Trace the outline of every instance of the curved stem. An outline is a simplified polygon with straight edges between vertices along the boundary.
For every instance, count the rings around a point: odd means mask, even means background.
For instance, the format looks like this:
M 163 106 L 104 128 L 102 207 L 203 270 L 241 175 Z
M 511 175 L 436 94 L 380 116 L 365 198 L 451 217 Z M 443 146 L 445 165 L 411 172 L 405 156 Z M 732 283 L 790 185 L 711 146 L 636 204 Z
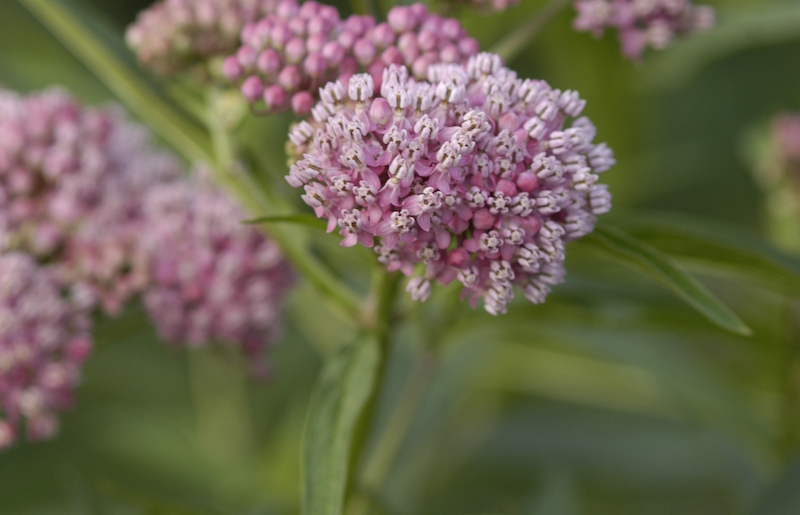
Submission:
M 490 51 L 499 55 L 507 62 L 514 60 L 520 52 L 524 50 L 538 33 L 540 29 L 553 19 L 561 10 L 574 0 L 552 0 L 538 11 L 534 15 L 512 32 L 493 46 Z
M 251 175 L 247 173 L 242 163 L 236 159 L 237 150 L 232 143 L 228 129 L 215 109 L 215 98 L 218 93 L 212 92 L 209 99 L 208 128 L 212 139 L 215 156 L 213 167 L 215 178 L 222 186 L 232 191 L 251 213 L 261 216 L 267 216 L 286 213 L 288 209 L 280 199 L 255 183 Z M 350 289 L 333 275 L 326 266 L 313 256 L 296 238 L 297 228 L 290 230 L 271 224 L 267 231 L 280 248 L 287 259 L 337 311 L 359 325 L 364 326 L 365 322 L 360 302 Z

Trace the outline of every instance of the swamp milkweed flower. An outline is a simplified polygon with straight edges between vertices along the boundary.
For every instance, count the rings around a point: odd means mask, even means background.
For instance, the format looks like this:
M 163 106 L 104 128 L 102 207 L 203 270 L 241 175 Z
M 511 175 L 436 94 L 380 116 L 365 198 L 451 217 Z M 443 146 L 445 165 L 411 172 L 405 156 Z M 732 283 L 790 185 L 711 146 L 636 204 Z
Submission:
M 242 349 L 257 376 L 266 373 L 265 352 L 279 331 L 281 303 L 292 276 L 277 246 L 252 226 L 241 224 L 246 215 L 236 203 L 204 180 L 200 171 L 201 176 L 197 182 L 182 181 L 151 190 L 143 202 L 148 230 L 142 234 L 144 250 L 149 257 L 152 281 L 143 294 L 144 305 L 163 340 L 197 346 L 216 342 Z
M 380 262 L 390 270 L 400 270 L 411 278 L 407 290 L 415 300 L 425 300 L 431 292 L 431 279 L 447 284 L 457 279 L 473 305 L 481 298 L 488 313 L 501 314 L 513 297 L 513 285 L 520 286 L 531 303 L 543 302 L 551 286 L 564 280 L 564 243 L 592 232 L 597 216 L 610 210 L 610 196 L 606 186 L 597 183 L 598 175 L 614 165 L 613 152 L 604 144 L 594 145 L 595 128 L 588 118 L 579 117 L 585 103 L 576 92 L 555 90 L 543 81 L 519 79 L 514 72 L 503 66 L 499 56 L 483 53 L 471 58 L 466 65 L 441 64 L 428 67 L 428 81 L 413 80 L 406 68 L 393 65 L 385 70 L 377 96 L 371 74 L 354 74 L 346 88 L 340 81 L 327 84 L 320 92 L 322 100 L 313 108 L 314 123 L 300 122 L 289 135 L 297 154 L 286 180 L 294 187 L 304 189 L 303 200 L 328 222 L 328 231 L 339 230 L 343 246 L 362 245 L 374 248 Z
M 39 266 L 32 256 L 19 252 L 11 252 L 0 256 L 0 450 L 14 444 L 23 427 L 29 439 L 35 441 L 48 439 L 58 431 L 58 413 L 67 409 L 73 404 L 73 394 L 80 377 L 80 367 L 91 351 L 89 303 L 84 292 L 72 291 L 72 295 L 64 294 L 71 289 L 61 281 L 54 269 Z
M 627 58 L 638 59 L 648 47 L 662 49 L 668 46 L 677 36 L 697 31 L 710 30 L 714 25 L 714 9 L 708 6 L 693 6 L 690 0 L 577 0 L 574 5 L 578 13 L 572 24 L 576 31 L 590 31 L 598 38 L 606 28 L 616 29 L 622 46 L 622 52 Z
M 223 71 L 228 80 L 239 86 L 244 97 L 253 106 L 265 105 L 267 113 L 279 112 L 291 107 L 297 114 L 307 114 L 318 98 L 317 91 L 329 81 L 340 80 L 344 83 L 359 69 L 371 74 L 375 86 L 379 88 L 384 69 L 392 64 L 406 65 L 416 78 L 425 78 L 429 66 L 439 62 L 462 63 L 478 52 L 478 42 L 469 36 L 457 20 L 429 13 L 423 3 L 394 7 L 389 11 L 386 22 L 378 23 L 370 16 L 354 15 L 342 21 L 335 8 L 309 1 L 299 5 L 293 4 L 244 27 L 241 36 L 242 45 L 234 55 L 227 58 L 223 65 Z

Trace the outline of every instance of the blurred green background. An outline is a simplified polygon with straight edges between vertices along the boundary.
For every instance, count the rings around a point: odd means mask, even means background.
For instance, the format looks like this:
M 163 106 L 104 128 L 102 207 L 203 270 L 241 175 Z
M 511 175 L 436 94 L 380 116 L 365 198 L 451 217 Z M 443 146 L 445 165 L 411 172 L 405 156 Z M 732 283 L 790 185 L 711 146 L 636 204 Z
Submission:
M 704 267 L 689 249 L 671 246 L 664 226 L 761 248 L 761 196 L 751 177 L 748 135 L 781 110 L 800 110 L 800 3 L 789 0 L 718 0 L 718 29 L 632 63 L 621 57 L 614 33 L 598 39 L 571 30 L 572 9 L 563 10 L 511 65 L 521 76 L 545 79 L 554 87 L 578 90 L 588 102 L 585 112 L 598 126 L 598 139 L 613 147 L 619 164 L 602 178 L 611 185 L 615 208 L 606 218 L 681 259 L 755 331 L 752 337 L 733 336 L 715 327 L 650 279 L 598 258 L 577 244 L 568 246 L 568 278 L 541 307 L 517 303 L 506 317 L 495 318 L 462 305 L 453 308 L 453 291 L 441 290 L 424 307 L 407 305 L 408 315 L 397 337 L 378 421 L 385 426 L 409 430 L 398 442 L 397 461 L 380 474 L 381 484 L 373 493 L 377 513 L 393 514 L 800 514 L 800 461 L 796 459 L 800 437 L 800 376 L 798 311 L 786 288 L 733 271 Z M 324 356 L 353 337 L 354 329 L 341 321 L 302 283 L 288 302 L 284 334 L 273 353 L 274 377 L 262 383 L 247 377 L 235 356 L 169 348 L 158 341 L 140 309 L 133 305 L 118 320 L 98 320 L 95 353 L 87 363 L 75 410 L 62 417 L 63 429 L 54 441 L 35 445 L 24 443 L 0 455 L 0 512 L 4 514 L 290 514 L 299 512 L 299 441 L 308 396 Z M 89 103 L 111 101 L 112 95 L 15 1 L 0 2 L 0 85 L 25 92 L 59 84 Z M 70 1 L 93 17 L 115 51 L 132 64 L 120 41 L 123 29 L 149 1 Z M 546 3 L 540 0 L 522 0 L 518 7 L 488 18 L 463 10 L 458 15 L 485 49 Z M 363 264 L 369 253 L 341 251 L 336 236 L 315 238 L 316 249 L 351 283 L 364 285 Z M 260 123 L 264 154 L 281 164 L 287 116 Z M 393 406 L 407 401 L 418 409 L 402 417 L 390 416 Z M 789 268 L 800 269 L 793 257 L 775 254 Z M 428 380 L 405 384 L 410 373 Z

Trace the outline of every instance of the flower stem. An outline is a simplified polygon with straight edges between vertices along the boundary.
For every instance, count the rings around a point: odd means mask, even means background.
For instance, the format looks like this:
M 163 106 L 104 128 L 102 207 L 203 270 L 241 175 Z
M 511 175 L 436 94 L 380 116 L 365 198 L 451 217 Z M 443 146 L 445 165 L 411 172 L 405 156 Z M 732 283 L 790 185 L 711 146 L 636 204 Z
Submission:
M 530 43 L 542 28 L 549 22 L 565 7 L 573 0 L 552 0 L 538 11 L 534 15 L 512 32 L 493 46 L 490 51 L 499 55 L 507 62 L 513 61 Z
M 211 134 L 215 156 L 213 167 L 215 178 L 221 186 L 234 193 L 251 213 L 260 216 L 267 216 L 289 212 L 289 207 L 281 199 L 255 184 L 242 163 L 236 159 L 237 150 L 234 146 L 227 128 L 220 115 L 215 109 L 216 94 L 212 92 L 209 98 L 208 130 Z M 294 228 L 290 231 L 271 223 L 267 230 L 271 237 L 279 246 L 287 259 L 337 311 L 348 319 L 363 327 L 365 323 L 361 304 L 349 287 L 336 278 L 323 263 L 316 259 L 296 237 L 298 229 Z
M 402 276 L 397 272 L 388 272 L 382 269 L 376 269 L 372 284 L 372 292 L 364 308 L 365 318 L 369 321 L 370 331 L 375 335 L 381 348 L 380 361 L 376 373 L 376 388 L 362 415 L 362 420 L 353 441 L 348 477 L 356 479 L 356 469 L 361 460 L 369 436 L 374 428 L 378 402 L 383 396 L 387 366 L 390 354 L 389 346 L 392 334 L 396 298 Z M 357 490 L 351 489 L 350 502 L 355 504 L 357 512 L 365 508 L 368 501 L 360 496 Z

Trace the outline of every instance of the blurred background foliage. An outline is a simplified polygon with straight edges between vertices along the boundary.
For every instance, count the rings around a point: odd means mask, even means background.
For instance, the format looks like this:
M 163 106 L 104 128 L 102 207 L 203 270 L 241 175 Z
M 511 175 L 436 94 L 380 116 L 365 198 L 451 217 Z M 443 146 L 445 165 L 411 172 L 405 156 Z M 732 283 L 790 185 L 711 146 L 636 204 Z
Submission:
M 541 307 L 515 303 L 507 316 L 495 318 L 458 303 L 452 288 L 443 289 L 424 305 L 403 304 L 405 315 L 394 345 L 374 433 L 368 435 L 366 459 L 354 481 L 377 514 L 800 514 L 800 313 L 797 287 L 785 278 L 798 275 L 800 260 L 774 249 L 761 238 L 761 197 L 751 177 L 747 135 L 781 110 L 800 110 L 800 4 L 790 0 L 716 0 L 719 28 L 633 64 L 621 57 L 614 33 L 598 39 L 571 31 L 572 9 L 564 9 L 510 65 L 522 76 L 545 79 L 556 88 L 577 89 L 588 102 L 586 112 L 598 126 L 598 138 L 614 148 L 618 163 L 607 176 L 616 206 L 606 218 L 687 265 L 754 330 L 750 338 L 717 329 L 655 281 L 597 257 L 579 242 L 568 247 L 568 278 Z M 300 284 L 287 306 L 284 335 L 273 351 L 273 378 L 261 383 L 248 378 L 235 357 L 198 349 L 188 352 L 161 345 L 136 305 L 118 319 L 98 321 L 95 353 L 87 363 L 75 410 L 63 417 L 62 431 L 52 443 L 19 445 L 0 456 L 0 512 L 12 514 L 290 514 L 299 512 L 299 445 L 306 404 L 323 359 L 354 336 L 354 329 L 331 312 L 309 286 Z M 113 100 L 112 95 L 17 2 L 0 2 L 0 85 L 26 92 L 58 84 L 90 104 Z M 110 48 L 133 67 L 120 35 L 148 0 L 72 0 L 69 4 L 105 36 Z M 248 122 L 241 131 L 268 165 L 259 170 L 265 182 L 284 189 L 283 142 L 289 116 Z M 491 18 L 463 10 L 458 15 L 486 49 L 546 3 L 540 0 L 523 0 L 518 7 Z M 337 237 L 314 236 L 314 249 L 355 287 L 364 289 L 367 252 L 339 250 Z M 737 260 L 722 266 L 735 249 L 750 249 L 772 256 L 767 265 Z

